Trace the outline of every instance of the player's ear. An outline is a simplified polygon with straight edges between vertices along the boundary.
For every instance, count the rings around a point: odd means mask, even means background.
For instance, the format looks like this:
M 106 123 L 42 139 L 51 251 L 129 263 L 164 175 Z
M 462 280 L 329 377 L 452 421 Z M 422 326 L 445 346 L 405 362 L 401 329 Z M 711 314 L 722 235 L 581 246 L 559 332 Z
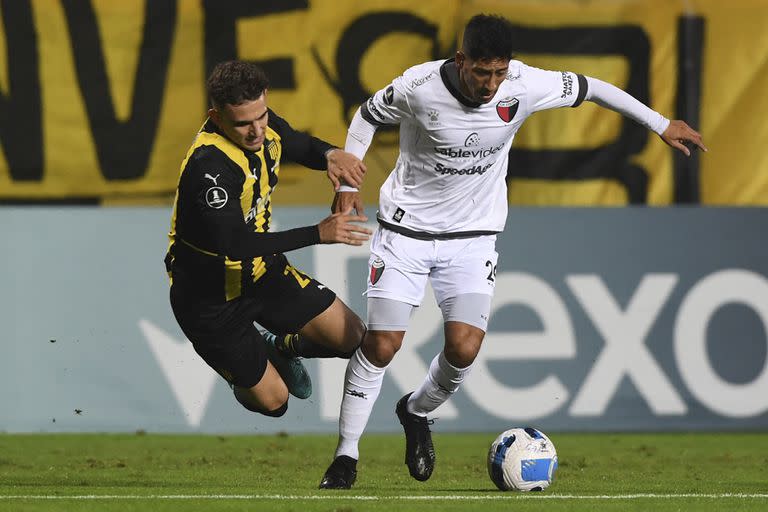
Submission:
M 455 61 L 457 68 L 461 68 L 463 66 L 465 58 L 465 54 L 461 50 L 457 50 L 456 54 L 455 55 Z
M 215 124 L 220 125 L 221 119 L 221 115 L 219 111 L 215 108 L 213 107 L 208 110 L 208 116 Z

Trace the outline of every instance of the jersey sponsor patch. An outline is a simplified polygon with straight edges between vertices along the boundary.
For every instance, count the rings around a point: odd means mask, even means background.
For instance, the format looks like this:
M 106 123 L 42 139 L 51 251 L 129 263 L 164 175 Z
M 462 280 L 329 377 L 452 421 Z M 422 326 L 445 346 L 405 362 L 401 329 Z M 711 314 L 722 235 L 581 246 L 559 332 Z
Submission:
M 498 102 L 496 106 L 496 110 L 499 116 L 505 123 L 509 123 L 514 117 L 517 111 L 519 106 L 519 102 L 517 98 L 514 98 L 510 100 L 503 100 Z
M 392 105 L 394 98 L 394 87 L 390 84 L 386 89 L 384 93 L 384 102 L 388 105 Z
M 433 71 L 427 75 L 413 80 L 409 83 L 409 87 L 412 89 L 419 87 L 424 84 L 436 77 L 438 74 Z
M 372 263 L 370 269 L 370 281 L 372 285 L 376 283 L 381 277 L 385 268 L 385 262 L 380 258 L 376 258 Z
M 368 99 L 367 104 L 368 111 L 375 116 L 382 122 L 386 119 L 384 115 L 379 110 L 375 105 L 373 97 L 372 97 Z
M 393 218 L 393 220 L 399 223 L 400 223 L 405 213 L 404 209 L 398 208 L 397 209 L 395 213 L 392 218 Z
M 465 140 L 464 146 L 466 147 L 470 147 L 477 146 L 480 144 L 480 138 L 478 133 L 477 132 L 473 132 L 469 134 Z
M 562 100 L 572 95 L 573 89 L 573 78 L 571 74 L 566 71 L 561 72 L 563 87 L 561 97 Z
M 219 209 L 225 206 L 228 200 L 228 196 L 227 192 L 223 188 L 215 186 L 210 188 L 206 192 L 206 202 L 208 206 L 215 209 Z

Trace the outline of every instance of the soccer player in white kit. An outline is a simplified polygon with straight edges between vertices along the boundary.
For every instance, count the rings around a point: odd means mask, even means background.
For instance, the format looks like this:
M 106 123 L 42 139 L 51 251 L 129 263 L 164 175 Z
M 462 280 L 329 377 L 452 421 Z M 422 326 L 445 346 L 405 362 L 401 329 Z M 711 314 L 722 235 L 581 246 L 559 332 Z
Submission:
M 419 388 L 401 398 L 395 409 L 406 435 L 406 463 L 412 477 L 423 482 L 431 476 L 436 461 L 427 416 L 455 393 L 469 372 L 485 335 L 494 287 L 498 254 L 495 249 L 496 234 L 503 230 L 507 216 L 506 180 L 509 151 L 517 131 L 528 116 L 540 110 L 579 106 L 585 99 L 626 115 L 660 135 L 666 143 L 690 156 L 686 141 L 706 151 L 699 134 L 681 120 L 670 121 L 613 85 L 574 73 L 541 70 L 512 59 L 513 45 L 510 23 L 500 16 L 478 15 L 467 22 L 461 48 L 452 59 L 423 63 L 407 70 L 360 106 L 350 125 L 345 150 L 363 159 L 378 126 L 400 124 L 400 153 L 394 169 L 381 188 L 377 218 L 379 226 L 372 240 L 367 288 L 368 332 L 347 365 L 339 423 L 339 440 L 334 459 L 320 483 L 320 488 L 349 489 L 357 477 L 358 443 L 380 390 L 385 370 L 400 347 L 413 309 L 420 305 L 429 279 L 444 319 L 445 349 L 432 360 L 427 376 Z M 334 207 L 340 211 L 360 204 L 356 189 L 342 188 Z

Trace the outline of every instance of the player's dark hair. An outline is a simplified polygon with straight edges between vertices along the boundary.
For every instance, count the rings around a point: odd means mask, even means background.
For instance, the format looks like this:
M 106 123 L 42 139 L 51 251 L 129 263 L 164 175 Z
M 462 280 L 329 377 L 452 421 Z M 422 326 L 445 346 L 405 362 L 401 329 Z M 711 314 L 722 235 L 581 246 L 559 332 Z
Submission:
M 207 93 L 213 106 L 220 107 L 227 104 L 236 105 L 259 98 L 269 86 L 268 79 L 263 70 L 253 63 L 241 61 L 228 61 L 217 64 L 212 71 L 206 82 Z
M 467 57 L 473 60 L 488 59 L 512 59 L 513 51 L 512 24 L 506 19 L 497 15 L 478 14 L 472 17 L 465 27 L 462 44 L 462 50 Z

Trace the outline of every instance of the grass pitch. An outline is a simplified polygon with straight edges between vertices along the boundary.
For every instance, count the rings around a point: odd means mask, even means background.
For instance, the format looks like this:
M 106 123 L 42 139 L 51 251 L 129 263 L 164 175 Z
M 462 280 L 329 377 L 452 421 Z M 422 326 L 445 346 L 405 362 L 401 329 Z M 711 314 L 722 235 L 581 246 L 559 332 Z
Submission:
M 554 484 L 543 493 L 504 493 L 497 491 L 488 477 L 485 465 L 486 450 L 497 434 L 446 434 L 434 433 L 437 456 L 436 470 L 429 482 L 421 483 L 411 479 L 403 462 L 404 440 L 401 435 L 368 435 L 363 438 L 357 483 L 352 491 L 321 491 L 316 488 L 335 448 L 335 435 L 226 436 L 116 435 L 0 435 L 0 510 L 27 511 L 111 511 L 150 510 L 154 512 L 199 510 L 212 511 L 270 510 L 317 511 L 384 511 L 397 510 L 482 511 L 501 510 L 528 511 L 623 510 L 768 511 L 768 434 L 561 434 L 551 433 L 561 463 Z

